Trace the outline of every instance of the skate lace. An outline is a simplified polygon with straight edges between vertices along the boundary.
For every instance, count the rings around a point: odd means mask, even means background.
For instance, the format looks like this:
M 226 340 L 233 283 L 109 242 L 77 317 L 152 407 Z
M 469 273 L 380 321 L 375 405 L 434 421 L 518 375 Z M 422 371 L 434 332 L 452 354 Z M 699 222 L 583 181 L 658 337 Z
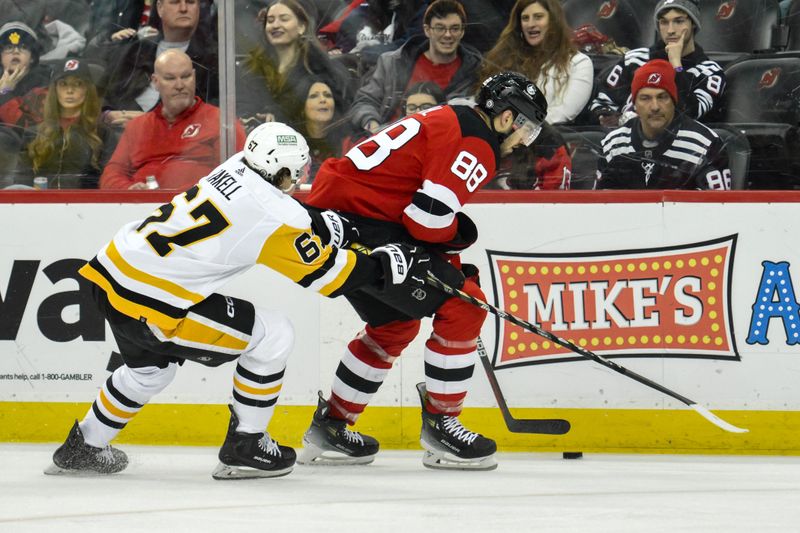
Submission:
M 467 430 L 460 422 L 457 417 L 443 416 L 443 424 L 444 428 L 449 434 L 467 444 L 472 444 L 478 436 L 477 433 Z
M 103 448 L 95 454 L 95 458 L 100 462 L 104 464 L 109 465 L 114 464 L 116 461 L 113 451 L 110 445 Z
M 278 457 L 282 456 L 280 449 L 276 441 L 272 439 L 265 433 L 262 438 L 258 440 L 258 445 L 260 449 L 269 455 L 278 456 Z
M 355 432 L 345 428 L 343 430 L 343 436 L 348 442 L 357 444 L 364 445 L 364 441 L 363 437 L 359 432 Z

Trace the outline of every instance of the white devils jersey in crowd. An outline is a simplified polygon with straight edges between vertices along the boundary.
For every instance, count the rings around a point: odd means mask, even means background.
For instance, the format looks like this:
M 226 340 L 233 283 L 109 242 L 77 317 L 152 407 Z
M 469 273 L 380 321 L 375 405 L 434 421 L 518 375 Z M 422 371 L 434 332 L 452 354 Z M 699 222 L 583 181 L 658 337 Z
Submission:
M 165 330 L 173 329 L 189 307 L 202 301 L 234 277 L 257 264 L 262 264 L 325 296 L 336 296 L 377 276 L 374 261 L 348 250 L 340 250 L 324 244 L 311 228 L 311 219 L 301 204 L 270 185 L 243 163 L 243 154 L 239 153 L 222 164 L 185 193 L 179 194 L 144 220 L 130 223 L 122 227 L 110 242 L 79 273 L 102 288 L 115 309 L 133 318 L 142 319 Z

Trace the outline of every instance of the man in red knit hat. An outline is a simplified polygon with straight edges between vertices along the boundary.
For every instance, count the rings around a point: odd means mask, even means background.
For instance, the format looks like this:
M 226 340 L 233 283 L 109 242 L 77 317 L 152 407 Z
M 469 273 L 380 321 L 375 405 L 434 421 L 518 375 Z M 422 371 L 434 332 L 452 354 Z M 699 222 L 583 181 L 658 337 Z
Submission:
M 731 178 L 725 146 L 714 131 L 686 115 L 676 111 L 679 94 L 672 65 L 666 60 L 657 59 L 648 62 L 635 71 L 631 86 L 631 92 L 637 116 L 609 134 L 602 140 L 603 157 L 598 160 L 598 188 L 611 189 L 700 189 L 727 190 L 731 188 Z

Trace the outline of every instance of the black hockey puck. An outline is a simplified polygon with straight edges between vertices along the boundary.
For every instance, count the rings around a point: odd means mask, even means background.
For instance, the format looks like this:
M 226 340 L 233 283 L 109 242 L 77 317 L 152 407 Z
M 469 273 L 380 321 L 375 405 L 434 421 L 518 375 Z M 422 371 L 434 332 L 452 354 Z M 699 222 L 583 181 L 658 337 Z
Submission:
M 565 459 L 579 459 L 583 457 L 583 453 L 581 452 L 563 452 L 562 457 Z

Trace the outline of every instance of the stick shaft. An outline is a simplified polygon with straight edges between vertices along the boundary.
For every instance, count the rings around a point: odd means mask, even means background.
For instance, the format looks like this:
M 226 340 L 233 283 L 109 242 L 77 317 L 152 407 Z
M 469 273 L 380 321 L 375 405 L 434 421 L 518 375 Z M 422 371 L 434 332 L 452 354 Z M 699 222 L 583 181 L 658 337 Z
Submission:
M 436 276 L 429 272 L 426 278 L 426 282 L 450 295 L 454 296 L 483 309 L 501 318 L 517 325 L 572 351 L 586 358 L 594 361 L 677 400 L 692 408 L 708 420 L 726 431 L 741 432 L 747 431 L 726 422 L 712 414 L 705 408 L 698 409 L 698 404 L 686 397 L 625 367 L 581 347 L 548 331 L 544 330 L 533 324 L 474 297 L 439 280 Z

